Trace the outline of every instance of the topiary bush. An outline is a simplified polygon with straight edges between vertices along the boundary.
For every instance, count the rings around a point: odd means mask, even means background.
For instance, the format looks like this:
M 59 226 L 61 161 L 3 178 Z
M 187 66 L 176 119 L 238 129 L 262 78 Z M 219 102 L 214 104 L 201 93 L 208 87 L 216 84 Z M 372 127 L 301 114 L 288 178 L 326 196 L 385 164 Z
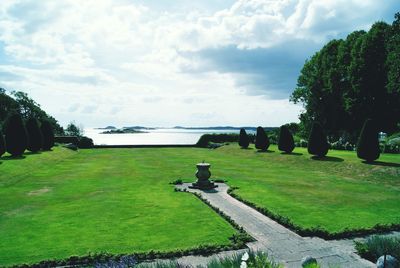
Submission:
M 280 128 L 280 132 L 278 144 L 278 148 L 280 151 L 284 151 L 286 153 L 290 153 L 294 150 L 295 144 L 294 146 L 294 141 L 293 137 L 291 133 L 286 125 L 282 125 Z
M 259 127 L 257 127 L 255 143 L 255 147 L 260 150 L 263 151 L 267 151 L 268 148 L 270 144 L 269 139 L 264 130 L 260 125 Z
M 41 129 L 43 137 L 43 145 L 42 149 L 45 150 L 51 150 L 51 149 L 54 145 L 54 132 L 52 127 L 49 121 L 43 121 L 41 125 Z
M 38 152 L 43 146 L 43 136 L 36 118 L 29 118 L 26 124 L 26 128 L 28 136 L 28 144 L 27 149 L 32 152 Z
M 323 130 L 321 125 L 317 122 L 314 122 L 311 130 L 308 142 L 308 153 L 314 155 L 318 157 L 324 157 L 327 153 L 329 149 L 329 145 L 327 141 L 327 138 Z
M 5 139 L 7 152 L 14 157 L 22 156 L 27 147 L 28 139 L 25 127 L 21 117 L 19 114 L 12 114 L 8 119 L 5 126 Z
M 368 118 L 365 122 L 360 134 L 360 136 L 357 145 L 357 155 L 360 159 L 364 159 L 367 162 L 372 162 L 380 157 L 380 150 L 378 134 L 377 128 L 375 122 Z
M 242 148 L 248 148 L 250 141 L 248 136 L 244 128 L 242 128 L 240 129 L 239 140 L 239 146 Z
M 78 145 L 78 148 L 83 149 L 88 149 L 93 148 L 94 145 L 93 140 L 85 136 L 81 137 L 80 137 Z
M 3 133 L 2 132 L 0 128 L 0 158 L 6 151 L 6 149 L 4 139 Z

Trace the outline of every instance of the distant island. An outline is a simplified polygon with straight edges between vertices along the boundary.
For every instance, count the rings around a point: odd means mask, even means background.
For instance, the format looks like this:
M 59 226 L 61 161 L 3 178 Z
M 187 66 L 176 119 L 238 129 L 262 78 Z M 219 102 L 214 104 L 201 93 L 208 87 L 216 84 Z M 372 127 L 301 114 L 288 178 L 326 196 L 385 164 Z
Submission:
M 98 129 L 105 129 L 109 130 L 114 129 L 118 129 L 116 127 L 112 126 L 106 126 L 108 127 L 100 128 L 95 128 Z
M 102 134 L 130 134 L 143 133 L 147 133 L 147 132 L 142 130 L 138 130 L 132 127 L 125 127 L 121 129 L 112 128 L 106 127 L 108 128 L 103 128 L 108 130 L 99 133 Z M 140 128 L 143 129 L 145 128 Z
M 256 131 L 257 127 L 242 127 L 224 126 L 206 127 L 189 127 L 175 126 L 174 129 L 180 129 L 199 130 L 235 130 L 239 131 L 242 128 L 252 131 Z M 268 131 L 277 129 L 279 127 L 264 127 L 265 130 Z

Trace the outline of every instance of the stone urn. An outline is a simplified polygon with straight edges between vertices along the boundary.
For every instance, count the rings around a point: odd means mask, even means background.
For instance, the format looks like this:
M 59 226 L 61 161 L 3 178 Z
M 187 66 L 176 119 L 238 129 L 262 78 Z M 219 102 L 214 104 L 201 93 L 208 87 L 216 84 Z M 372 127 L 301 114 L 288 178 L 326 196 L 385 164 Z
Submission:
M 197 169 L 196 175 L 197 179 L 198 180 L 189 187 L 192 188 L 205 190 L 208 190 L 216 188 L 218 186 L 209 180 L 210 176 L 211 178 L 211 173 L 209 169 L 211 165 L 208 163 L 206 163 L 202 162 L 204 163 L 199 163 L 196 165 Z

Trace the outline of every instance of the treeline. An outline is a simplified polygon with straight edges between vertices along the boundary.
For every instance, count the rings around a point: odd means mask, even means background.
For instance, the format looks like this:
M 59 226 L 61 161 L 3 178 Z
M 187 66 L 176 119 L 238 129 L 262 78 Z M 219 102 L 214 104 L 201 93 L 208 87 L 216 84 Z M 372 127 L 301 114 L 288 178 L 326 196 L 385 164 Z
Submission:
M 12 114 L 18 114 L 21 116 L 22 120 L 26 121 L 31 118 L 34 118 L 40 121 L 45 121 L 49 123 L 54 131 L 56 135 L 64 135 L 64 130 L 62 126 L 58 124 L 57 120 L 51 116 L 41 109 L 40 105 L 32 99 L 24 92 L 14 91 L 9 94 L 6 93 L 5 89 L 0 88 L 0 130 L 4 130 L 4 125 L 8 117 Z
M 51 123 L 48 121 L 43 121 L 39 122 L 36 118 L 32 117 L 28 119 L 25 123 L 20 114 L 16 113 L 11 113 L 8 117 L 4 124 L 4 136 L 0 129 L 0 158 L 6 151 L 13 157 L 21 157 L 27 149 L 35 154 L 41 150 L 50 150 L 54 145 L 54 132 Z
M 326 132 L 334 141 L 340 137 L 346 139 L 352 143 L 355 143 L 362 127 L 368 117 L 378 124 L 378 130 L 390 134 L 400 131 L 400 13 L 396 13 L 394 22 L 390 25 L 384 22 L 376 22 L 368 32 L 362 31 L 356 31 L 347 36 L 345 40 L 332 40 L 306 62 L 301 71 L 296 88 L 291 96 L 291 102 L 304 104 L 305 110 L 300 116 L 301 136 L 307 137 L 313 121 L 319 121 Z

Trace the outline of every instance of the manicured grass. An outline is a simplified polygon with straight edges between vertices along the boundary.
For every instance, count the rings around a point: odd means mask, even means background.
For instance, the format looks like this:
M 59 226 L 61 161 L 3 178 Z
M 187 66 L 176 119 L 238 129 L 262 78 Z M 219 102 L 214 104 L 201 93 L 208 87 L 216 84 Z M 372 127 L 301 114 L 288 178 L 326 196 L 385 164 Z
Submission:
M 28 156 L 23 160 L 0 161 L 0 195 L 2 199 L 0 205 L 0 265 L 40 260 L 47 258 L 57 258 L 102 251 L 120 253 L 193 247 L 200 244 L 228 244 L 228 237 L 235 232 L 228 224 L 198 200 L 188 194 L 174 192 L 168 182 L 178 179 L 194 181 L 195 164 L 204 160 L 212 164 L 211 170 L 214 179 L 227 179 L 229 185 L 240 187 L 234 192 L 241 197 L 273 212 L 289 218 L 296 224 L 305 228 L 320 227 L 333 233 L 342 231 L 346 228 L 352 229 L 369 228 L 377 224 L 400 223 L 400 155 L 384 154 L 376 165 L 363 164 L 352 151 L 329 151 L 327 161 L 312 160 L 304 148 L 296 149 L 293 155 L 281 154 L 274 145 L 269 149 L 276 152 L 259 153 L 255 149 L 242 150 L 235 144 L 214 150 L 194 148 L 122 149 L 98 149 L 73 152 L 58 148 L 54 152 Z
M 168 166 L 161 151 L 154 150 L 152 154 L 144 154 L 140 151 L 127 149 L 109 150 L 83 150 L 76 152 L 65 149 L 57 148 L 52 152 L 47 152 L 36 155 L 29 155 L 23 160 L 8 160 L 0 159 L 0 266 L 28 262 L 32 263 L 47 259 L 57 259 L 66 258 L 72 255 L 85 255 L 91 252 L 130 253 L 154 250 L 163 251 L 192 248 L 201 245 L 226 245 L 231 243 L 228 238 L 236 232 L 227 222 L 193 195 L 173 191 L 173 186 L 168 184 L 173 178 L 179 175 L 180 171 Z

